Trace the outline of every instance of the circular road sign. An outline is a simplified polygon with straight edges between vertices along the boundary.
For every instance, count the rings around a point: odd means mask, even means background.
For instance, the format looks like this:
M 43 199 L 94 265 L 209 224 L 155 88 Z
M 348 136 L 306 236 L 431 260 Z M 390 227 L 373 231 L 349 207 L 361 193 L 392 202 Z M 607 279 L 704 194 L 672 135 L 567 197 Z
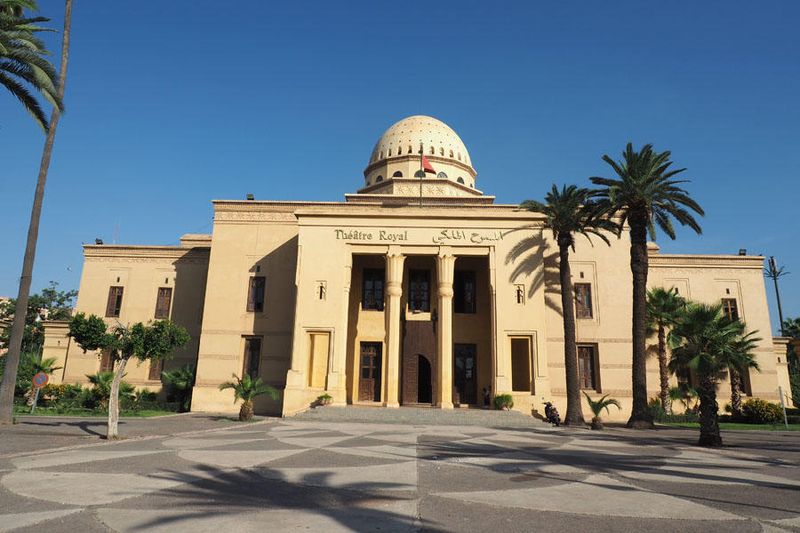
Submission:
M 32 381 L 34 388 L 39 388 L 43 387 L 48 384 L 49 379 L 48 375 L 43 372 L 39 372 L 33 376 Z

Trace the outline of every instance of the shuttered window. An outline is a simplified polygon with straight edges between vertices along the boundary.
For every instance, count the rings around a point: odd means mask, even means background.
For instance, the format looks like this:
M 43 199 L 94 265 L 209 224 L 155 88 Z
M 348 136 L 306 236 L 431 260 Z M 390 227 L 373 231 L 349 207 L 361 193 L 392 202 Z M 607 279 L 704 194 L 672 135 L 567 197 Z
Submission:
M 106 312 L 105 317 L 119 317 L 121 309 L 124 288 L 121 286 L 111 286 L 109 289 Z
M 109 371 L 113 371 L 113 361 L 109 350 L 105 350 L 101 352 L 100 359 L 100 365 L 99 372 Z
M 170 314 L 171 301 L 172 295 L 172 288 L 167 287 L 163 287 L 158 289 L 155 313 L 154 317 L 157 319 L 168 319 Z
M 593 318 L 591 287 L 590 283 L 576 283 L 574 287 L 576 307 L 576 318 L 583 319 L 589 319 Z
M 720 301 L 722 301 L 723 310 L 727 317 L 731 320 L 739 320 L 739 315 L 737 302 L 735 298 L 724 298 Z
M 247 305 L 247 311 L 252 312 L 263 312 L 264 308 L 265 294 L 265 277 L 261 276 L 255 276 L 250 278 L 249 285 Z
M 258 377 L 260 368 L 261 348 L 261 337 L 247 337 L 245 340 L 245 349 L 243 369 L 243 375 L 248 374 L 253 378 Z
M 151 360 L 149 370 L 148 376 L 148 380 L 155 381 L 160 381 L 161 377 L 161 373 L 163 369 L 163 360 Z
M 586 389 L 599 391 L 599 387 L 598 364 L 596 348 L 594 345 L 583 345 L 578 347 L 579 376 L 581 388 Z

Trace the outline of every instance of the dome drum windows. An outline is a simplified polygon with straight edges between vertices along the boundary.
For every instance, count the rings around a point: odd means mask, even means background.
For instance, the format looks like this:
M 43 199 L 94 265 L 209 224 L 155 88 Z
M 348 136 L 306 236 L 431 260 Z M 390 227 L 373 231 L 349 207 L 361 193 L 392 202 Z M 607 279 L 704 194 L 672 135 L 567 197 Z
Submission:
M 395 178 L 401 178 L 403 177 L 403 173 L 401 171 L 397 171 L 393 173 L 392 177 Z
M 447 175 L 445 172 L 440 172 L 437 174 L 437 178 L 442 179 L 447 179 L 448 176 Z
M 457 180 L 457 182 L 461 184 L 465 184 L 465 182 L 463 178 L 464 177 L 458 177 Z
M 378 175 L 376 179 L 375 178 L 375 183 L 377 183 L 382 182 L 384 178 L 383 177 L 382 175 Z

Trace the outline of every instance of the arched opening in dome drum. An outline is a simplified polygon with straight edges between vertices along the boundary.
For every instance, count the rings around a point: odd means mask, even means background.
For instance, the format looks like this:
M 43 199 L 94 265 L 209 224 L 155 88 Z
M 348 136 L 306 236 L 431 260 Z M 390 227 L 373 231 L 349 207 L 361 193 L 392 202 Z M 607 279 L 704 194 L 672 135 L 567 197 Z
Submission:
M 392 151 L 391 147 L 388 151 L 388 157 L 391 157 L 392 155 Z
M 425 176 L 425 172 L 421 170 L 419 170 L 415 172 L 414 177 L 417 178 L 424 178 Z
M 401 171 L 398 171 L 394 172 L 392 177 L 397 178 L 401 178 L 403 177 L 403 173 Z
M 454 153 L 453 150 L 450 150 L 449 153 L 449 157 L 452 158 L 454 157 Z
M 432 145 L 430 148 L 430 155 L 435 155 L 435 149 Z
M 447 179 L 447 174 L 444 172 L 440 172 L 437 174 L 437 178 L 442 179 Z
M 412 154 L 412 146 L 410 145 L 409 144 L 408 149 L 407 153 L 409 154 Z
M 461 184 L 465 184 L 465 182 L 463 178 L 464 177 L 458 177 L 457 180 L 457 182 Z
M 379 175 L 379 177 L 378 175 L 375 181 L 375 183 L 382 182 L 383 180 L 383 176 Z
M 444 157 L 444 148 L 442 147 L 440 147 L 440 156 Z

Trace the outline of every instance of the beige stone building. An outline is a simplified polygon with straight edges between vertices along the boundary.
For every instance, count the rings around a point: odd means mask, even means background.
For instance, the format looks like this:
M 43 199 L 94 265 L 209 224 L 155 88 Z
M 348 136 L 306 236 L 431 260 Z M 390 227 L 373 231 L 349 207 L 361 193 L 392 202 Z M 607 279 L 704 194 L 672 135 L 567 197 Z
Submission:
M 188 328 L 193 340 L 167 367 L 197 362 L 197 380 L 191 409 L 198 411 L 236 411 L 231 390 L 219 391 L 219 384 L 245 372 L 260 376 L 283 392 L 277 402 L 261 397 L 256 411 L 289 415 L 305 409 L 320 395 L 330 393 L 335 404 L 398 405 L 429 405 L 442 408 L 482 406 L 486 397 L 499 393 L 512 393 L 516 409 L 530 414 L 548 400 L 565 410 L 563 343 L 555 243 L 538 215 L 497 203 L 480 189 L 469 151 L 454 130 L 434 118 L 414 115 L 391 126 L 377 142 L 369 158 L 360 188 L 341 202 L 215 201 L 212 235 L 183 235 L 180 246 L 86 245 L 77 309 L 127 323 L 168 317 Z M 623 403 L 623 409 L 611 418 L 626 418 L 631 401 L 631 283 L 628 234 L 608 245 L 579 239 L 570 261 L 576 290 L 577 336 L 582 387 L 591 393 L 612 395 Z M 763 334 L 757 357 L 762 370 L 746 378 L 746 394 L 777 401 L 779 384 L 789 383 L 781 350 L 773 345 L 762 268 L 763 258 L 744 255 L 667 255 L 651 244 L 649 285 L 677 287 L 681 295 L 700 301 L 722 301 L 729 311 Z M 45 355 L 59 357 L 64 368 L 54 381 L 80 382 L 108 362 L 69 343 L 64 324 L 48 324 Z M 130 365 L 127 380 L 138 386 L 159 389 L 159 368 Z M 658 394 L 657 361 L 649 365 L 650 396 Z M 421 172 L 421 150 L 434 172 Z

